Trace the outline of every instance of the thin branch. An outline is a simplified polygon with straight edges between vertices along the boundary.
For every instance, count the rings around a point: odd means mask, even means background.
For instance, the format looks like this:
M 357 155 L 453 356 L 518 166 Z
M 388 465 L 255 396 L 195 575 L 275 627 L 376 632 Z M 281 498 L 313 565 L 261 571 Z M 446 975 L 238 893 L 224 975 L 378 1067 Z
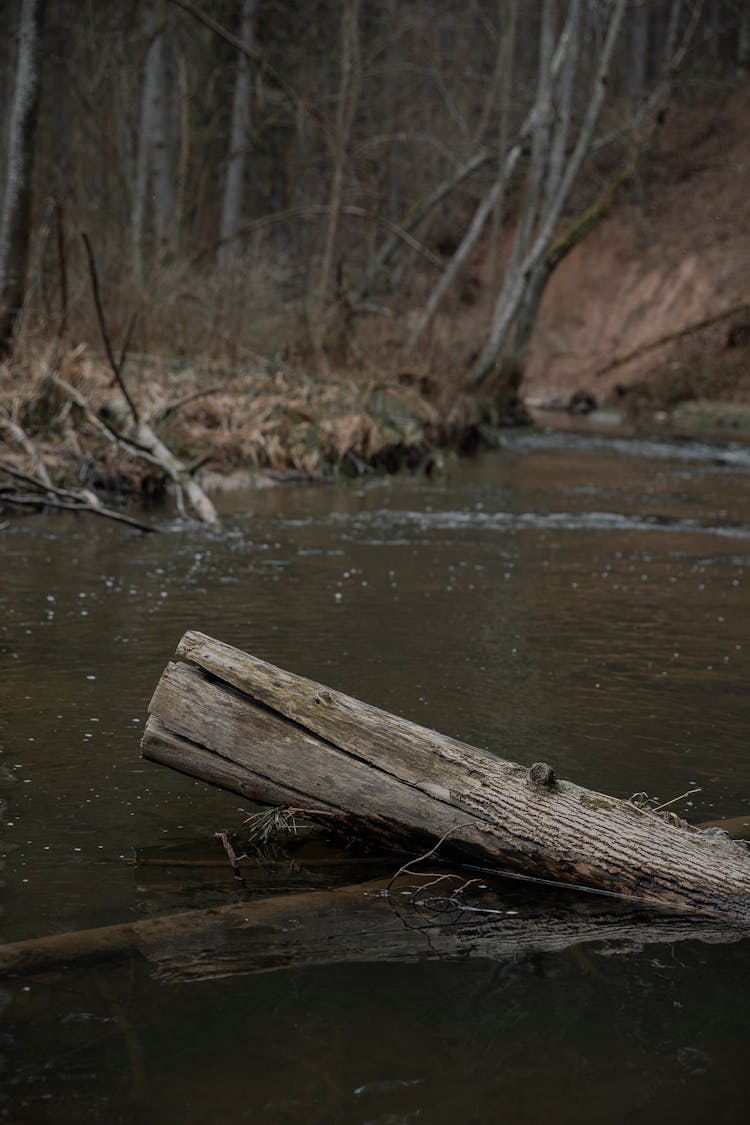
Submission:
M 690 796 L 701 792 L 702 791 L 700 787 L 691 789 L 680 795 L 668 801 L 658 805 L 651 811 L 657 813 L 675 803 L 683 800 Z
M 127 357 L 130 343 L 137 315 L 133 310 L 129 316 L 124 335 L 120 351 L 120 356 L 118 364 L 118 369 L 121 376 Z
M 129 322 L 128 329 L 119 364 L 115 359 L 106 325 L 100 294 L 98 275 L 93 250 L 87 234 L 82 231 L 82 238 L 86 250 L 93 295 L 100 332 L 108 360 L 116 381 L 127 403 L 136 426 L 140 423 L 139 416 L 134 402 L 129 393 L 122 377 L 122 367 L 126 354 L 126 346 L 129 341 L 133 317 Z
M 146 524 L 100 505 L 91 494 L 84 495 L 57 489 L 50 489 L 41 482 L 30 478 L 25 478 L 44 491 L 45 495 L 11 493 L 2 492 L 0 503 L 21 506 L 41 508 L 50 508 L 81 513 L 85 512 L 94 514 L 113 521 L 123 523 L 143 532 L 152 533 L 160 530 L 155 526 Z M 23 479 L 25 475 L 11 469 L 4 464 L 0 464 L 0 470 Z M 57 496 L 74 498 L 69 502 L 55 498 Z
M 269 62 L 259 49 L 248 44 L 228 30 L 221 24 L 195 5 L 185 0 L 168 0 L 181 9 L 255 63 L 263 75 L 287 97 L 296 111 L 303 110 L 322 122 L 323 116 L 316 107 L 304 101 Z
M 623 355 L 615 357 L 593 373 L 596 377 L 600 377 L 664 345 L 689 336 L 696 332 L 721 322 L 739 313 L 746 313 L 749 307 L 747 301 L 743 301 L 719 313 L 692 323 L 681 329 L 640 345 Z
M 67 328 L 68 314 L 68 288 L 67 263 L 65 251 L 64 228 L 64 215 L 62 203 L 57 198 L 55 205 L 56 244 L 60 285 L 60 317 L 57 334 L 58 341 L 62 341 Z
M 432 848 L 425 853 L 419 856 L 411 858 L 397 870 L 389 882 L 386 888 L 386 892 L 389 892 L 394 882 L 403 874 L 417 874 L 410 870 L 412 864 L 423 862 L 436 854 L 439 849 L 448 838 L 461 829 L 474 826 L 474 822 L 463 822 L 452 827 L 445 832 Z M 436 880 L 440 876 L 435 876 Z
M 0 430 L 5 429 L 31 459 L 33 464 L 37 469 L 40 478 L 47 487 L 51 487 L 51 480 L 45 464 L 36 446 L 20 425 L 9 418 L 0 418 Z
M 224 391 L 226 388 L 222 385 L 216 385 L 209 388 L 196 391 L 186 395 L 167 405 L 161 410 L 155 414 L 152 420 L 154 425 L 158 425 L 166 420 L 169 416 L 188 404 L 200 398 L 209 396 Z
M 234 878 L 244 883 L 244 880 L 240 869 L 238 857 L 231 842 L 232 833 L 227 830 L 214 833 L 214 838 L 220 841 L 229 860 Z
M 0 470 L 13 478 L 38 488 L 43 491 L 52 493 L 58 496 L 71 497 L 74 493 L 53 486 L 47 474 L 46 479 L 41 476 L 38 478 L 3 462 L 0 462 Z
M 59 376 L 52 374 L 50 378 L 53 384 L 61 390 L 84 414 L 87 420 L 111 442 L 121 446 L 130 455 L 137 458 L 142 458 L 157 466 L 171 476 L 169 472 L 159 458 L 151 453 L 149 448 L 135 440 L 120 433 L 96 414 L 82 394 L 68 382 Z
M 391 233 L 395 245 L 402 241 L 434 266 L 439 267 L 443 264 L 441 258 L 424 245 L 406 228 L 380 214 L 355 205 L 343 205 L 339 211 L 342 216 L 356 218 L 378 225 Z M 240 237 L 273 225 L 291 220 L 308 218 L 315 215 L 327 215 L 330 209 L 330 204 L 308 204 L 279 211 L 250 220 L 240 225 L 233 237 Z M 213 253 L 229 239 L 219 239 L 210 248 L 199 251 L 192 259 L 193 265 Z
M 473 155 L 440 183 L 431 193 L 412 207 L 401 220 L 397 230 L 411 234 L 445 198 L 475 172 L 495 160 L 495 154 L 487 149 L 482 149 Z M 366 300 L 370 295 L 377 279 L 384 273 L 399 245 L 399 237 L 394 233 L 384 243 L 367 269 L 364 278 L 354 299 L 355 304 Z

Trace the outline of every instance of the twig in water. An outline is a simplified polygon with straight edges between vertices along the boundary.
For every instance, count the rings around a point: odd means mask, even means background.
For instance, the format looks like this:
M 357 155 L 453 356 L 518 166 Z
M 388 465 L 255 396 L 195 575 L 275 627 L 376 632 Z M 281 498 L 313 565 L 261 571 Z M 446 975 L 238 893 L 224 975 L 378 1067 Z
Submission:
M 245 884 L 241 872 L 237 855 L 234 850 L 231 841 L 232 834 L 227 830 L 214 833 L 214 837 L 220 841 L 226 853 L 229 860 L 234 878 Z
M 443 835 L 430 850 L 420 856 L 412 858 L 399 868 L 393 876 L 385 889 L 385 893 L 388 894 L 394 882 L 403 874 L 419 874 L 410 869 L 412 864 L 423 862 L 435 854 L 445 841 L 447 839 L 456 832 L 463 828 L 472 826 L 473 822 L 466 822 L 456 825 L 446 831 Z M 436 882 L 447 876 L 431 873 Z

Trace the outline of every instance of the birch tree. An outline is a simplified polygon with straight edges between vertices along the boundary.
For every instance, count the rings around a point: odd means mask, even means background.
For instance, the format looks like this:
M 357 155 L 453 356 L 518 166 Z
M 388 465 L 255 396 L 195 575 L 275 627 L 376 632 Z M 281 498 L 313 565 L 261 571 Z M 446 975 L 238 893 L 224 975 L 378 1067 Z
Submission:
M 222 268 L 236 258 L 239 250 L 238 233 L 242 219 L 244 188 L 247 154 L 251 123 L 250 103 L 252 90 L 252 74 L 249 54 L 239 52 L 237 59 L 237 66 L 233 100 L 230 136 L 229 157 L 223 195 L 220 225 L 220 240 L 217 252 L 217 264 Z M 242 0 L 240 31 L 241 40 L 250 50 L 254 47 L 257 0 Z
M 486 343 L 470 374 L 470 383 L 474 386 L 481 384 L 497 365 L 503 346 L 525 300 L 533 298 L 533 307 L 538 306 L 540 282 L 544 275 L 544 257 L 553 240 L 560 217 L 592 144 L 594 133 L 605 98 L 612 59 L 626 7 L 626 0 L 613 0 L 609 5 L 609 17 L 585 112 L 571 154 L 563 156 L 569 126 L 569 97 L 565 91 L 570 91 L 576 67 L 576 37 L 572 37 L 566 49 L 567 66 L 563 68 L 560 104 L 555 136 L 547 152 L 537 147 L 537 158 L 553 179 L 544 195 L 544 205 L 537 216 L 537 200 L 534 194 L 529 201 L 536 221 L 528 225 L 522 216 L 519 226 L 521 239 L 533 225 L 533 234 L 527 246 L 518 246 L 496 302 Z M 540 77 L 537 107 L 541 121 L 540 97 L 546 105 L 547 89 L 555 82 L 550 63 L 549 73 Z M 580 0 L 570 0 L 569 13 L 580 8 Z
M 17 321 L 24 305 L 27 267 L 31 234 L 32 174 L 35 145 L 40 78 L 40 42 L 44 10 L 44 0 L 22 0 L 14 88 L 7 133 L 5 178 L 0 219 L 0 353 L 10 350 Z
M 505 155 L 507 137 L 502 139 L 498 165 L 498 172 L 490 189 L 481 200 L 467 229 L 451 261 L 434 288 L 416 325 L 411 334 L 408 344 L 409 350 L 413 350 L 421 338 L 455 279 L 481 235 L 490 215 L 499 220 L 498 212 L 501 207 L 505 188 L 521 154 L 521 145 L 517 144 Z M 515 42 L 518 12 L 517 0 L 512 1 L 508 25 L 503 36 L 500 54 L 504 70 L 501 88 L 501 103 L 500 107 L 501 129 L 506 131 L 513 74 L 513 50 Z M 548 30 L 550 2 L 546 1 L 543 27 Z
M 494 181 L 478 206 L 471 222 L 451 261 L 436 285 L 413 332 L 409 342 L 411 349 L 417 344 L 458 273 L 483 232 L 488 218 L 497 208 L 526 146 L 530 144 L 531 154 L 525 207 L 519 225 L 509 272 L 517 268 L 522 248 L 533 226 L 540 201 L 543 179 L 543 164 L 549 143 L 552 90 L 564 66 L 566 78 L 563 84 L 566 89 L 570 81 L 569 72 L 575 59 L 580 0 L 572 0 L 566 22 L 557 45 L 553 52 L 553 27 L 555 8 L 553 0 L 545 0 L 540 27 L 539 60 L 536 98 L 511 148 L 503 150 Z M 560 141 L 567 137 L 567 122 L 559 132 L 551 162 L 551 176 L 546 188 L 547 195 L 551 189 L 551 181 L 557 178 L 560 161 Z M 516 31 L 516 13 L 512 11 L 508 32 L 511 48 L 514 44 Z M 505 85 L 505 98 L 510 96 L 512 70 Z M 501 106 L 501 120 L 507 119 L 508 107 L 504 100 Z M 508 67 L 512 67 L 512 57 L 509 53 Z

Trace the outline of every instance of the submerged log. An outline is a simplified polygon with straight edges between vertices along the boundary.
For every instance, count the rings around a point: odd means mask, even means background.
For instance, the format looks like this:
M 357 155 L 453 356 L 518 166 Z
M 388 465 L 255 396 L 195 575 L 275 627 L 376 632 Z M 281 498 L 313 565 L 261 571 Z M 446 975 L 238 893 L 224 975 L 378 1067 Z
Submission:
M 525 768 L 280 669 L 203 634 L 188 631 L 177 648 L 179 661 L 168 665 L 155 691 L 142 744 L 143 756 L 263 804 L 293 808 L 324 824 L 401 848 L 424 851 L 439 844 L 446 856 L 507 873 L 594 889 L 642 901 L 667 903 L 684 910 L 750 920 L 750 852 L 741 844 L 667 821 L 646 808 L 557 779 L 549 765 L 539 762 Z
M 449 961 L 475 957 L 500 961 L 520 961 L 541 952 L 558 952 L 590 942 L 617 944 L 622 952 L 639 951 L 645 943 L 670 943 L 687 940 L 729 944 L 741 939 L 746 931 L 721 920 L 680 916 L 662 910 L 629 908 L 603 901 L 557 903 L 553 911 L 545 901 L 530 901 L 523 906 L 488 889 L 480 896 L 451 901 L 451 884 L 436 886 L 434 877 L 411 876 L 350 886 L 267 897 L 0 945 L 0 978 L 144 957 L 160 980 L 182 982 L 319 965 L 360 962 Z

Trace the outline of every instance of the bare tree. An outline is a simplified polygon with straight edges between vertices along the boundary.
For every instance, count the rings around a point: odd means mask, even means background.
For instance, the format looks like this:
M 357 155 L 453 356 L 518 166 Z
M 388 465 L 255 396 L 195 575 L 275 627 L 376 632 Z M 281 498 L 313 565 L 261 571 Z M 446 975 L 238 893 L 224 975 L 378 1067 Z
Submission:
M 738 25 L 736 49 L 736 57 L 737 65 L 742 68 L 747 68 L 750 63 L 750 5 L 745 1 L 741 6 L 738 18 L 739 23 Z
M 54 74 L 45 62 L 44 84 L 53 83 L 40 104 L 36 179 L 64 195 L 66 226 L 77 227 L 81 215 L 106 264 L 125 256 L 139 279 L 166 249 L 175 268 L 160 275 L 173 317 L 192 347 L 211 347 L 225 308 L 221 277 L 214 278 L 197 317 L 193 269 L 232 261 L 250 230 L 274 280 L 258 292 L 268 309 L 269 347 L 302 342 L 289 340 L 289 301 L 296 319 L 308 310 L 307 329 L 321 361 L 337 317 L 342 340 L 352 317 L 376 313 L 399 312 L 409 293 L 427 291 L 410 327 L 416 344 L 450 300 L 462 269 L 481 248 L 490 264 L 487 344 L 494 357 L 521 355 L 561 239 L 570 247 L 563 219 L 574 198 L 580 219 L 593 205 L 586 191 L 616 153 L 612 183 L 644 138 L 644 112 L 651 103 L 666 42 L 691 22 L 700 0 L 627 0 L 605 92 L 593 82 L 607 33 L 621 8 L 620 0 L 484 0 L 463 5 L 432 0 L 406 5 L 394 0 L 350 0 L 314 6 L 303 36 L 289 33 L 295 23 L 288 5 L 264 7 L 256 0 L 139 0 L 131 5 L 108 0 L 86 5 L 85 19 L 69 18 L 75 4 L 47 4 L 46 59 L 61 59 Z M 718 0 L 704 5 L 694 42 L 718 30 L 718 60 L 693 52 L 695 79 L 708 72 L 730 79 L 750 55 L 750 2 Z M 2 143 L 3 337 L 21 305 L 16 265 L 9 269 L 11 214 L 23 214 L 16 175 L 30 151 L 17 106 L 14 112 L 15 145 Z M 572 194 L 571 167 L 589 104 L 607 106 L 610 142 L 606 160 L 584 160 Z M 17 86 L 18 41 L 13 28 L 0 41 L 0 99 L 4 127 L 9 124 Z M 41 283 L 25 292 L 25 307 L 51 307 L 59 273 L 51 239 L 40 253 Z M 80 296 L 79 262 L 68 261 L 69 325 L 89 316 Z M 139 321 L 139 337 L 159 336 L 157 311 L 152 306 Z M 35 246 L 44 246 L 42 208 L 34 208 Z M 40 11 L 43 1 L 14 0 L 12 12 Z M 408 277 L 420 254 L 436 271 Z M 400 339 L 402 320 L 395 314 L 388 340 Z M 578 11 L 581 32 L 564 35 Z M 237 53 L 228 61 L 219 39 Z
M 8 129 L 5 183 L 0 218 L 0 353 L 11 348 L 18 317 L 24 306 L 27 265 L 31 235 L 32 170 L 34 156 L 40 79 L 39 48 L 44 11 L 44 0 L 22 0 L 14 90 Z
M 324 361 L 323 345 L 328 319 L 322 314 L 331 280 L 336 238 L 343 200 L 344 180 L 353 123 L 359 96 L 360 82 L 360 45 L 359 34 L 360 0 L 343 0 L 340 37 L 341 47 L 341 70 L 333 142 L 333 167 L 328 216 L 325 229 L 323 253 L 317 287 L 312 304 L 311 335 L 313 346 L 320 359 Z
M 481 235 L 490 215 L 497 215 L 507 183 L 514 170 L 522 151 L 522 143 L 516 143 L 506 155 L 508 113 L 513 69 L 512 46 L 516 35 L 518 4 L 515 0 L 511 6 L 509 23 L 502 40 L 499 58 L 504 61 L 505 71 L 503 75 L 500 112 L 501 120 L 501 133 L 505 130 L 506 136 L 501 139 L 500 157 L 497 174 L 489 190 L 481 200 L 467 229 L 453 257 L 434 288 L 417 323 L 412 331 L 408 344 L 409 351 L 414 349 L 432 320 L 439 306 Z M 524 127 L 523 133 L 527 132 L 530 122 L 530 118 Z
M 650 30 L 650 5 L 644 2 L 639 4 L 632 13 L 630 29 L 629 95 L 632 103 L 636 105 L 641 101 L 645 93 L 648 68 L 648 62 Z
M 134 277 L 140 281 L 144 271 L 143 256 L 149 195 L 153 202 L 153 229 L 157 247 L 162 251 L 171 239 L 174 229 L 175 199 L 171 160 L 169 98 L 169 88 L 167 83 L 163 5 L 157 0 L 146 0 L 144 11 L 144 32 L 147 46 L 142 81 L 140 115 L 131 215 L 131 260 Z
M 531 137 L 531 153 L 525 209 L 518 227 L 512 258 L 505 280 L 517 270 L 521 254 L 535 222 L 543 186 L 543 172 L 549 146 L 550 119 L 552 110 L 552 91 L 561 69 L 565 67 L 564 90 L 568 91 L 562 102 L 567 105 L 571 80 L 570 70 L 575 68 L 576 46 L 580 0 L 572 0 L 567 20 L 557 46 L 553 53 L 554 0 L 545 0 L 541 22 L 537 90 L 536 100 L 526 118 L 514 143 L 503 155 L 494 182 L 479 204 L 472 220 L 452 259 L 433 291 L 409 341 L 411 349 L 416 345 L 481 234 L 488 218 L 496 208 L 527 144 Z M 567 131 L 567 121 L 562 121 L 550 157 L 550 166 L 545 189 L 548 197 L 559 180 L 559 167 Z M 515 38 L 515 13 L 511 12 L 509 35 Z M 507 106 L 501 106 L 501 115 L 507 117 Z
M 564 151 L 565 145 L 558 143 L 561 132 L 567 133 L 569 126 L 561 110 L 556 127 L 557 135 L 549 150 L 549 172 L 558 178 L 556 190 L 546 192 L 545 206 L 537 218 L 535 197 L 531 199 L 536 221 L 531 244 L 523 255 L 519 254 L 507 273 L 495 306 L 487 341 L 471 373 L 470 382 L 474 386 L 481 384 L 495 367 L 510 330 L 532 285 L 538 289 L 540 266 L 555 234 L 558 221 L 592 143 L 594 132 L 605 97 L 612 58 L 626 6 L 626 0 L 613 0 L 586 111 L 573 149 L 563 165 L 555 166 L 556 153 Z M 550 64 L 548 76 L 540 82 L 536 105 L 546 105 L 548 97 L 546 89 L 553 81 Z M 569 66 L 575 66 L 573 36 L 567 49 Z M 580 0 L 571 0 L 570 11 L 578 7 Z M 539 158 L 542 162 L 548 155 L 539 148 Z M 563 88 L 569 78 L 563 77 Z M 566 98 L 563 92 L 561 106 Z
M 143 74 L 135 172 L 135 180 L 132 196 L 131 227 L 131 263 L 134 276 L 137 281 L 141 281 L 143 276 L 143 248 L 148 186 L 152 128 L 151 124 L 153 108 L 155 76 L 154 56 L 155 10 L 152 0 L 147 0 L 144 13 L 144 29 L 147 42 L 147 48 Z
M 171 242 L 174 234 L 174 181 L 172 163 L 170 89 L 167 74 L 166 33 L 166 17 L 163 4 L 160 0 L 157 10 L 158 27 L 150 49 L 150 62 L 153 67 L 151 126 L 151 154 L 153 181 L 154 231 L 159 252 L 163 252 Z
M 237 59 L 237 66 L 233 100 L 230 136 L 229 157 L 223 195 L 220 228 L 220 240 L 217 252 L 217 264 L 224 267 L 237 256 L 239 249 L 238 232 L 241 224 L 247 151 L 251 122 L 250 104 L 252 88 L 251 62 L 249 54 L 239 52 Z M 240 28 L 240 38 L 250 51 L 254 45 L 257 0 L 242 0 Z

